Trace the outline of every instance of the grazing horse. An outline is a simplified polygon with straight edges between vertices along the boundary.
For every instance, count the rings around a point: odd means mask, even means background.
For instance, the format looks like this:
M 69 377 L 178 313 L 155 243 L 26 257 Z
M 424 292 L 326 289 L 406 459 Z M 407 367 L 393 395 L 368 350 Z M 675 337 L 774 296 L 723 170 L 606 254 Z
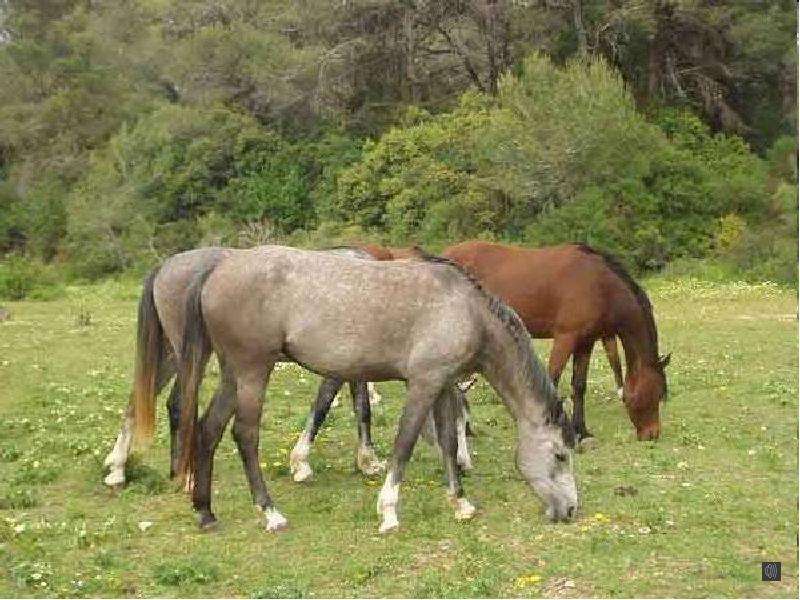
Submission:
M 623 401 L 640 440 L 657 439 L 660 433 L 659 402 L 665 397 L 667 389 L 665 371 L 670 356 L 659 357 L 657 332 L 650 301 L 644 291 L 615 258 L 584 245 L 566 245 L 536 249 L 529 249 L 486 242 L 470 241 L 451 246 L 443 251 L 443 256 L 459 264 L 480 281 L 483 286 L 515 309 L 533 337 L 554 339 L 549 361 L 549 372 L 556 385 L 569 357 L 573 356 L 572 384 L 576 433 L 582 440 L 592 437 L 585 424 L 584 405 L 587 372 L 594 341 L 619 337 L 625 350 L 626 376 L 623 387 Z
M 134 402 L 152 402 L 176 374 L 176 358 L 184 326 L 184 315 L 187 291 L 196 274 L 215 264 L 229 253 L 231 249 L 211 247 L 187 251 L 169 258 L 146 278 L 138 310 L 136 359 L 133 389 L 115 445 L 104 461 L 109 470 L 104 482 L 111 487 L 121 487 L 125 481 L 125 466 L 132 448 L 133 434 L 132 422 Z M 379 461 L 373 447 L 369 425 L 370 407 L 365 382 L 350 381 L 350 388 L 358 421 L 359 443 L 356 456 L 356 465 L 365 475 L 375 475 L 383 469 L 383 462 Z M 167 401 L 171 441 L 170 477 L 174 477 L 177 471 L 178 444 L 176 434 L 181 402 L 177 380 L 172 388 Z M 322 382 L 317 398 L 317 404 L 326 402 L 327 395 L 334 386 L 338 390 L 343 384 L 344 380 L 327 380 Z M 357 249 L 340 249 L 331 251 L 369 260 L 371 255 Z M 218 388 L 215 397 L 224 391 Z M 321 421 L 315 425 L 315 435 Z
M 530 336 L 514 311 L 487 293 L 450 261 L 365 261 L 327 253 L 274 246 L 235 251 L 197 276 L 188 295 L 179 371 L 183 400 L 179 436 L 196 442 L 182 444 L 181 467 L 184 473 L 194 472 L 193 507 L 199 511 L 201 528 L 217 522 L 211 510 L 211 475 L 214 452 L 229 416 L 236 413 L 233 429 L 255 505 L 265 512 L 267 530 L 281 530 L 287 522 L 274 505 L 265 485 L 258 458 L 259 425 L 265 388 L 275 362 L 289 359 L 324 376 L 375 381 L 404 380 L 408 393 L 385 482 L 378 499 L 382 533 L 399 527 L 396 510 L 404 470 L 427 414 L 432 407 L 449 483 L 447 491 L 456 508 L 456 519 L 471 518 L 476 510 L 463 495 L 456 457 L 455 418 L 452 399 L 453 383 L 472 371 L 481 372 L 505 402 L 517 422 L 518 439 L 517 462 L 523 476 L 545 502 L 548 516 L 555 520 L 570 520 L 577 510 L 577 492 L 572 471 L 572 425 L 549 377 L 533 353 Z M 215 397 L 201 421 L 197 423 L 197 393 L 211 349 L 218 355 L 224 393 Z M 155 408 L 151 401 L 134 405 L 136 431 L 148 432 Z

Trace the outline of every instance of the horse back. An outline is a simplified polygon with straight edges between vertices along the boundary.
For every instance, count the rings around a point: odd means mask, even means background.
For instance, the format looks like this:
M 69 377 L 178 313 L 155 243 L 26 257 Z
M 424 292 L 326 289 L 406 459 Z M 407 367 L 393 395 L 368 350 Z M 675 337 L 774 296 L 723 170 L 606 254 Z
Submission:
M 488 291 L 498 296 L 517 311 L 533 337 L 554 337 L 560 333 L 573 332 L 581 336 L 592 337 L 604 335 L 617 327 L 625 312 L 632 303 L 631 293 L 599 255 L 585 252 L 579 245 L 565 245 L 534 249 L 484 242 L 466 242 L 446 249 L 442 255 L 461 265 L 473 274 Z
M 203 314 L 212 338 L 223 352 L 233 352 L 243 360 L 248 356 L 268 361 L 280 354 L 323 374 L 332 373 L 376 380 L 400 377 L 409 357 L 418 351 L 419 340 L 443 337 L 458 339 L 460 332 L 472 340 L 474 327 L 468 294 L 453 293 L 452 286 L 462 284 L 438 272 L 453 268 L 413 261 L 367 261 L 322 253 L 276 247 L 237 252 L 220 263 L 208 279 L 202 293 Z

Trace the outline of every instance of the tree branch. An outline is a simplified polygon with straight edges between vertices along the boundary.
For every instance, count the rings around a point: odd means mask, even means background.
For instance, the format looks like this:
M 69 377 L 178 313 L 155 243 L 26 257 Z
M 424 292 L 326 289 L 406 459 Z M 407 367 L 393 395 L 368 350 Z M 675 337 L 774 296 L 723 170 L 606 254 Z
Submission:
M 436 23 L 436 29 L 445 39 L 455 54 L 461 58 L 465 68 L 470 77 L 481 92 L 486 92 L 486 88 L 481 81 L 471 61 L 468 56 L 457 44 L 453 38 L 441 23 Z

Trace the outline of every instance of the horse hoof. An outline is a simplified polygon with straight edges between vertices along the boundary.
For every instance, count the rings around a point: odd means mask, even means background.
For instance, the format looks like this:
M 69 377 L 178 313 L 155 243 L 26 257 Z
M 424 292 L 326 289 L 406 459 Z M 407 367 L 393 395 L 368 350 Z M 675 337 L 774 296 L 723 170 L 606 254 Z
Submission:
M 205 514 L 200 516 L 199 521 L 199 527 L 201 531 L 212 531 L 218 528 L 218 522 L 216 518 L 213 514 Z
M 295 469 L 293 475 L 293 480 L 298 483 L 309 481 L 313 475 L 313 471 L 308 463 L 299 463 Z
M 393 533 L 399 529 L 399 522 L 396 517 L 392 518 L 388 517 L 384 519 L 379 528 L 379 533 L 384 534 Z
M 461 521 L 471 520 L 474 516 L 476 512 L 475 507 L 465 498 L 459 498 L 456 500 L 455 519 Z
M 125 482 L 124 473 L 117 471 L 111 471 L 104 479 L 105 485 L 115 490 L 121 489 Z
M 265 513 L 266 515 L 265 529 L 269 532 L 280 532 L 288 529 L 288 520 L 278 511 L 274 509 L 266 509 Z
M 583 452 L 597 448 L 599 444 L 594 436 L 582 437 L 578 445 L 578 451 Z
M 464 471 L 469 471 L 473 470 L 473 465 L 470 458 L 462 458 L 457 461 L 458 466 Z
M 280 533 L 288 530 L 288 521 L 281 524 L 269 525 L 265 526 L 266 531 L 270 533 Z
M 619 399 L 622 400 L 624 397 L 624 393 L 623 388 L 617 388 L 617 390 L 616 392 Z

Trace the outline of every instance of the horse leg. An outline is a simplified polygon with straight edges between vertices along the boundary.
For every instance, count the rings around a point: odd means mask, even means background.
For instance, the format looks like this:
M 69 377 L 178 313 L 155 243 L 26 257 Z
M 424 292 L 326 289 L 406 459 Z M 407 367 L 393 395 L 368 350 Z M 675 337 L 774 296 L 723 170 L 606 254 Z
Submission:
M 593 437 L 586 427 L 585 420 L 584 403 L 586 388 L 587 373 L 592 350 L 593 341 L 585 344 L 581 344 L 576 350 L 573 359 L 573 372 L 572 379 L 573 403 L 574 406 L 573 417 L 576 434 L 583 446 L 583 441 Z
M 369 401 L 371 405 L 376 405 L 382 402 L 382 396 L 378 391 L 374 382 L 368 382 L 367 385 L 369 396 Z
M 268 531 L 280 531 L 288 526 L 287 520 L 275 507 L 266 487 L 258 458 L 259 430 L 264 394 L 272 367 L 270 364 L 266 370 L 261 369 L 239 376 L 237 383 L 237 400 L 233 430 L 233 435 L 241 456 L 254 503 L 265 515 L 265 526 Z
M 458 433 L 456 423 L 463 410 L 462 404 L 451 390 L 446 390 L 434 404 L 433 411 L 439 445 L 442 450 L 442 456 L 448 480 L 447 496 L 455 509 L 455 519 L 460 520 L 469 520 L 475 515 L 475 508 L 464 496 L 461 478 L 461 469 L 459 463 Z
M 349 385 L 353 402 L 353 408 L 358 422 L 359 442 L 356 458 L 357 468 L 365 475 L 369 476 L 378 474 L 385 469 L 385 462 L 378 460 L 371 438 L 371 402 L 367 383 L 363 381 L 350 381 Z
M 108 487 L 118 488 L 125 484 L 125 466 L 132 449 L 133 433 L 133 394 L 124 412 L 122 425 L 114 446 L 104 461 L 104 466 L 109 468 L 109 472 L 103 481 Z M 171 358 L 166 358 L 159 364 L 156 379 L 155 394 L 158 395 L 175 374 L 175 366 Z
M 126 408 L 123 417 L 123 422 L 115 443 L 114 447 L 104 460 L 104 466 L 110 469 L 104 480 L 105 485 L 114 488 L 118 488 L 123 486 L 125 482 L 125 466 L 131 449 L 133 434 L 133 404 L 131 401 Z
M 170 431 L 170 479 L 174 479 L 177 474 L 179 458 L 180 454 L 178 446 L 178 430 L 181 410 L 180 391 L 180 386 L 177 380 L 173 383 L 167 403 Z
M 217 446 L 236 407 L 236 382 L 232 373 L 220 361 L 221 373 L 221 382 L 199 423 L 196 444 L 193 495 L 193 506 L 200 514 L 200 528 L 205 529 L 213 527 L 216 523 L 216 519 L 211 510 L 211 484 L 213 469 L 213 459 Z
M 334 399 L 344 383 L 342 378 L 330 377 L 325 379 L 319 387 L 316 399 L 313 404 L 305 427 L 289 456 L 290 468 L 294 481 L 299 482 L 308 481 L 313 475 L 313 471 L 308 462 L 310 447 L 327 415 Z
M 623 397 L 623 388 L 624 382 L 618 348 L 615 336 L 610 336 L 602 339 L 602 341 L 608 360 L 613 372 L 617 390 L 617 395 L 621 400 Z
M 404 471 L 418 437 L 423 424 L 434 402 L 442 390 L 442 386 L 430 386 L 424 387 L 418 384 L 408 384 L 408 399 L 401 417 L 397 435 L 395 439 L 391 464 L 377 502 L 377 510 L 382 519 L 379 532 L 386 533 L 399 528 L 399 523 L 396 512 L 399 499 L 399 491 L 403 478 Z
M 464 392 L 458 391 L 451 400 L 451 404 L 454 404 L 454 408 L 455 414 L 454 418 L 456 430 L 457 450 L 457 463 L 461 469 L 467 471 L 473 469 L 468 441 L 467 437 L 469 432 L 469 416 L 467 400 Z
M 548 371 L 557 391 L 560 377 L 570 356 L 573 352 L 575 347 L 575 339 L 573 336 L 563 335 L 555 337 L 549 359 Z

